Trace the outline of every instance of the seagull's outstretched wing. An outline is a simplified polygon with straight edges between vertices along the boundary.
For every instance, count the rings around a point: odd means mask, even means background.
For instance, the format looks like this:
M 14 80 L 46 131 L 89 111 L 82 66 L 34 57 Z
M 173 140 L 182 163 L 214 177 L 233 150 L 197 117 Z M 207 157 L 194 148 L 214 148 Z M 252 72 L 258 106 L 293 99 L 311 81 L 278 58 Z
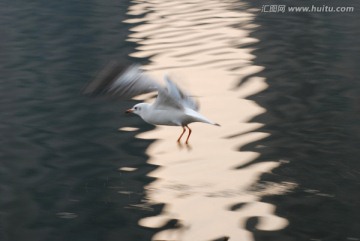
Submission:
M 135 65 L 125 66 L 115 62 L 113 62 L 104 68 L 98 75 L 84 90 L 84 94 L 112 96 L 124 99 L 128 99 L 143 94 L 157 91 L 158 95 L 154 104 L 154 108 L 161 109 L 179 109 L 183 110 L 186 107 L 195 108 L 195 102 L 177 87 L 171 80 L 167 80 L 167 88 L 165 88 L 152 79 L 141 70 L 139 65 Z
M 199 105 L 197 101 L 187 93 L 179 88 L 169 77 L 170 76 L 165 75 L 164 77 L 166 81 L 167 87 L 167 91 L 170 96 L 177 102 L 181 104 L 183 106 L 192 109 L 196 111 L 199 109 Z
M 158 95 L 154 104 L 154 108 L 159 109 L 166 110 L 173 109 L 184 110 L 184 106 L 180 103 L 174 98 L 169 93 L 169 92 L 165 89 L 162 88 L 158 90 Z
M 164 88 L 162 86 L 148 76 L 144 74 L 138 65 L 124 66 L 118 63 L 114 62 L 104 68 L 98 75 L 84 90 L 84 94 L 97 95 L 101 95 L 114 96 L 120 98 L 131 98 L 141 94 L 157 91 Z

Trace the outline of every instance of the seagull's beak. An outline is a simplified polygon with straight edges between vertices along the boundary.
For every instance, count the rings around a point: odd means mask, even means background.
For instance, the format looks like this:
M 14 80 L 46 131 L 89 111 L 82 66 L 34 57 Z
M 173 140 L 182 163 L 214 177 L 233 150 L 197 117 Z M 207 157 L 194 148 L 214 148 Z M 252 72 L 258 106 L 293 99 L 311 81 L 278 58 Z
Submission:
M 124 112 L 126 113 L 133 113 L 133 109 L 129 109 Z

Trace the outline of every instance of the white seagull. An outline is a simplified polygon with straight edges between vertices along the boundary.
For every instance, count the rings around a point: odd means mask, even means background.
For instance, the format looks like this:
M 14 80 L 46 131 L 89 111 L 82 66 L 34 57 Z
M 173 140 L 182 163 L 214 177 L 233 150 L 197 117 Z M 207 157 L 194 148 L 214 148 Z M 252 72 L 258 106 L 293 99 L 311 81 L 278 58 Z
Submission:
M 115 63 L 109 66 L 91 83 L 87 87 L 84 92 L 88 94 L 104 94 L 124 98 L 131 98 L 138 95 L 155 91 L 158 93 L 156 100 L 152 103 L 140 103 L 127 110 L 126 113 L 133 113 L 139 115 L 145 122 L 156 125 L 180 126 L 184 129 L 177 140 L 179 144 L 187 128 L 189 132 L 185 142 L 187 145 L 192 131 L 188 125 L 194 122 L 200 122 L 218 126 L 218 124 L 208 119 L 199 113 L 199 105 L 191 96 L 182 90 L 165 74 L 166 87 L 159 84 L 141 71 L 139 65 L 132 65 L 126 68 L 119 73 L 119 65 Z

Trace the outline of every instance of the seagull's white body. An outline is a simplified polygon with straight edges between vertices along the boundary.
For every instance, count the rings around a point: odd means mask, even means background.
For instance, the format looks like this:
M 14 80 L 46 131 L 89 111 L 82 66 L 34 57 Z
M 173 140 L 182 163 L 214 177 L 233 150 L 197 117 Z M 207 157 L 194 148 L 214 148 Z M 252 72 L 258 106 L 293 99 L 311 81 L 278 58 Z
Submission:
M 142 119 L 148 123 L 155 125 L 182 126 L 183 127 L 183 131 L 178 139 L 179 143 L 187 127 L 189 129 L 189 133 L 185 143 L 187 144 L 192 131 L 187 125 L 193 122 L 200 122 L 220 126 L 218 124 L 201 115 L 198 111 L 199 107 L 197 102 L 192 97 L 182 90 L 167 76 L 165 76 L 166 83 L 166 87 L 164 87 L 143 73 L 138 66 L 134 65 L 123 71 L 114 79 L 109 79 L 109 74 L 105 73 L 100 80 L 98 78 L 90 84 L 85 91 L 85 93 L 103 93 L 124 98 L 138 96 L 136 95 L 157 91 L 158 95 L 154 103 L 140 103 L 135 105 L 130 109 L 125 112 L 139 115 Z M 109 71 L 113 75 L 114 68 L 107 71 Z
M 142 119 L 148 123 L 155 125 L 183 126 L 187 126 L 189 124 L 193 122 L 201 122 L 210 124 L 215 125 L 219 125 L 209 120 L 203 116 L 199 113 L 191 109 L 186 107 L 182 110 L 172 108 L 166 109 L 158 109 L 156 105 L 152 104 L 145 103 L 136 104 L 132 109 L 127 111 L 139 115 Z

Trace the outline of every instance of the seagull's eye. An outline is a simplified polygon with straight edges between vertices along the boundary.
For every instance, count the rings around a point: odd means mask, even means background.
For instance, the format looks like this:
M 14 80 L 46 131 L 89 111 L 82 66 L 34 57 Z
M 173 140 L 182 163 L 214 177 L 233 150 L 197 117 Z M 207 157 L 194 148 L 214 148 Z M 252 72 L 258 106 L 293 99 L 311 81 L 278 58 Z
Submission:
M 134 107 L 134 108 L 136 111 L 138 107 Z

